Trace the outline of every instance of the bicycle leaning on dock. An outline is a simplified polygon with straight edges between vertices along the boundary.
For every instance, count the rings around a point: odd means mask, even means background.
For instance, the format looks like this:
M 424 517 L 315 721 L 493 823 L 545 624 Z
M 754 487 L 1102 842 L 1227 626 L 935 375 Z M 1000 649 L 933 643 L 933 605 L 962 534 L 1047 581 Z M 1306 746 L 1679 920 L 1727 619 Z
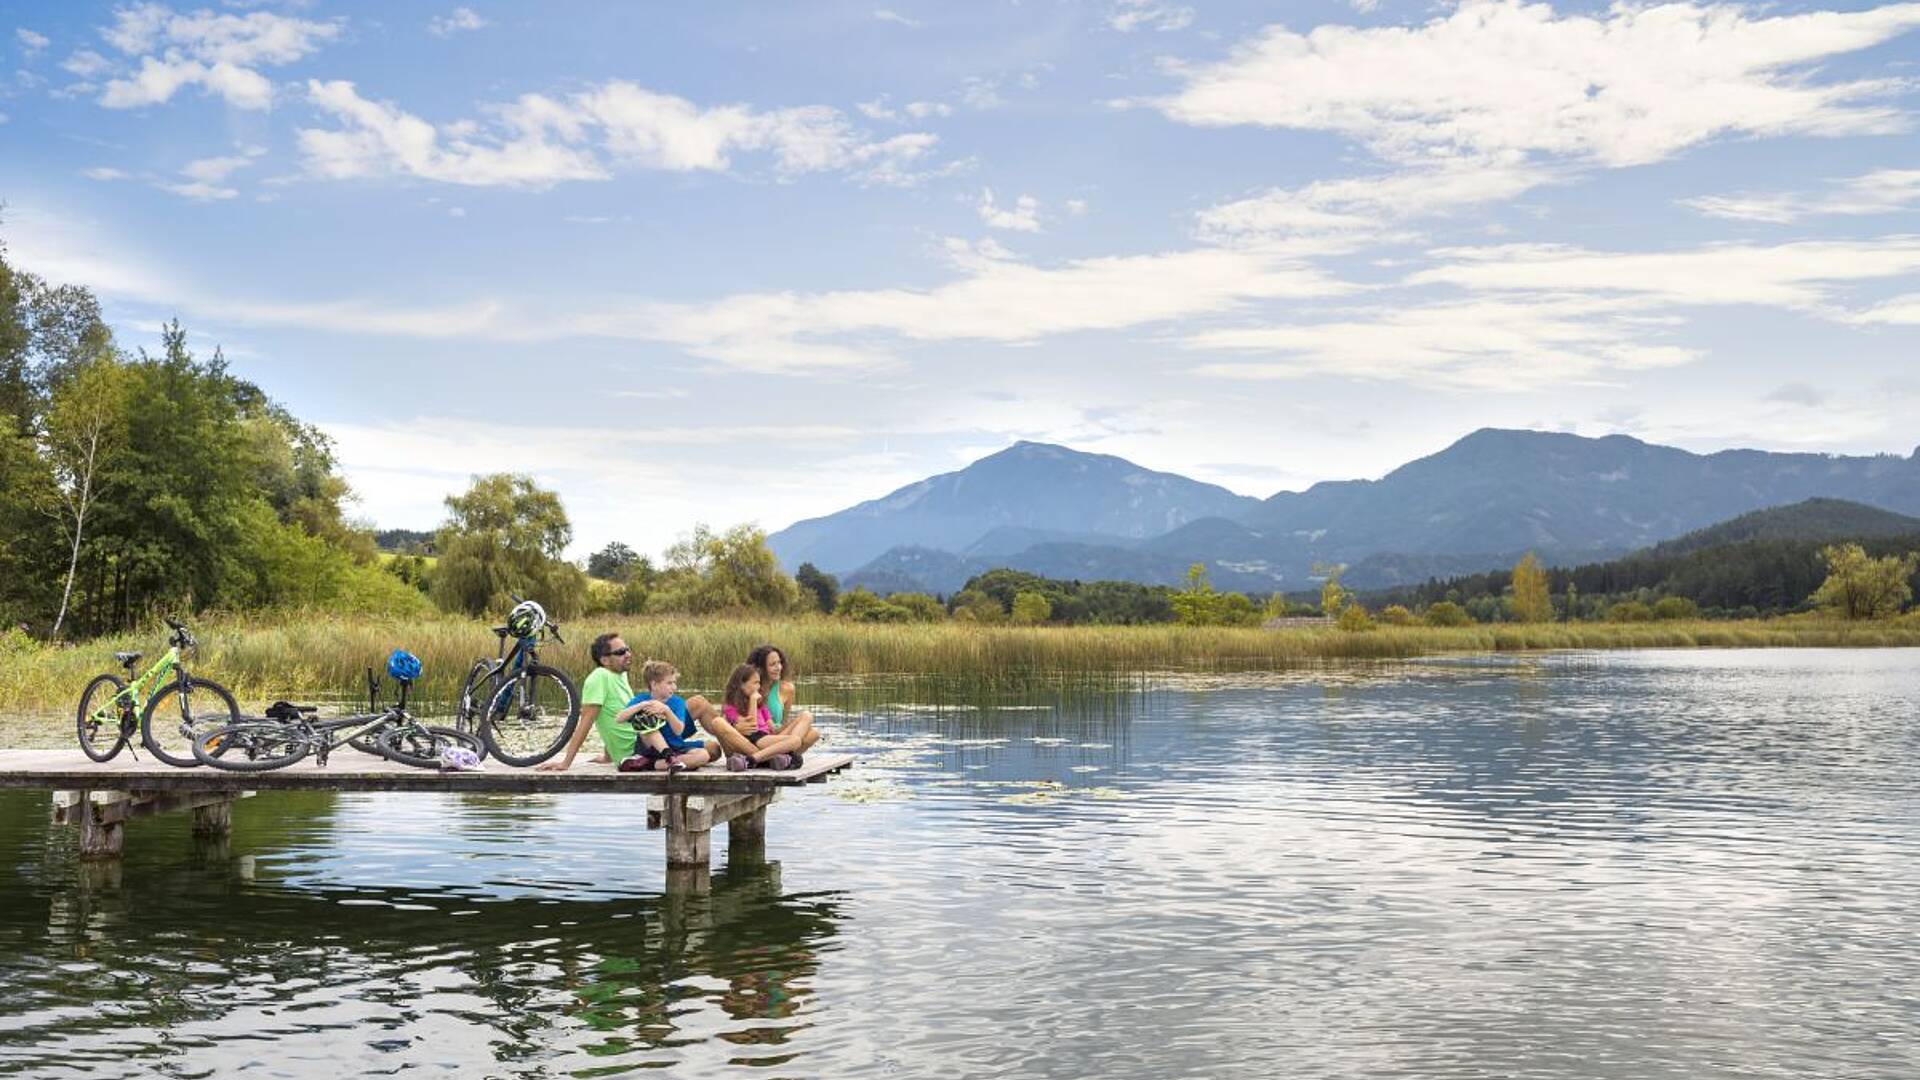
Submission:
M 505 764 L 524 768 L 544 762 L 566 744 L 578 723 L 580 706 L 577 688 L 564 671 L 539 663 L 538 645 L 546 633 L 565 645 L 558 623 L 550 622 L 542 605 L 514 595 L 515 604 L 504 625 L 492 628 L 499 643 L 496 658 L 476 658 L 462 686 L 456 708 L 455 730 L 477 734 L 490 754 Z M 510 650 L 506 640 L 515 639 Z
M 119 652 L 114 655 L 126 670 L 125 677 L 111 673 L 98 674 L 84 689 L 76 714 L 77 733 L 82 750 L 94 761 L 106 762 L 131 745 L 136 729 L 144 746 L 159 760 L 172 766 L 191 767 L 199 763 L 190 752 L 195 738 L 214 727 L 239 722 L 240 716 L 233 694 L 215 682 L 190 674 L 181 658 L 196 646 L 196 640 L 186 626 L 169 616 L 164 621 L 173 631 L 167 652 L 137 678 L 133 667 L 143 656 L 138 652 Z M 177 727 L 162 703 L 172 698 L 179 714 Z
M 409 689 L 421 670 L 417 659 L 399 650 L 389 660 L 388 672 L 400 686 L 397 700 L 382 711 L 377 704 L 378 681 L 370 677 L 370 713 L 318 721 L 316 707 L 277 703 L 266 718 L 243 720 L 205 733 L 193 742 L 193 752 L 200 761 L 220 769 L 244 772 L 262 772 L 290 766 L 312 753 L 318 765 L 325 766 L 332 751 L 345 743 L 415 768 L 439 768 L 444 750 L 458 748 L 472 751 L 477 758 L 483 749 L 479 737 L 450 728 L 421 724 L 407 709 Z

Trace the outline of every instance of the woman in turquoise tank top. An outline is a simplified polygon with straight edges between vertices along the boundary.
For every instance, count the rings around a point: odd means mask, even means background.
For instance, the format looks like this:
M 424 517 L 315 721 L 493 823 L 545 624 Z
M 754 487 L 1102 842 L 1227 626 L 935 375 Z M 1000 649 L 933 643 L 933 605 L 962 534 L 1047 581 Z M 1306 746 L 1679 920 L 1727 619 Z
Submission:
M 789 679 L 790 669 L 783 650 L 771 644 L 762 644 L 751 651 L 747 662 L 759 670 L 765 695 L 764 701 L 771 715 L 774 730 L 783 734 L 790 732 L 800 737 L 802 752 L 811 749 L 820 737 L 814 726 L 811 712 L 794 708 L 795 684 Z

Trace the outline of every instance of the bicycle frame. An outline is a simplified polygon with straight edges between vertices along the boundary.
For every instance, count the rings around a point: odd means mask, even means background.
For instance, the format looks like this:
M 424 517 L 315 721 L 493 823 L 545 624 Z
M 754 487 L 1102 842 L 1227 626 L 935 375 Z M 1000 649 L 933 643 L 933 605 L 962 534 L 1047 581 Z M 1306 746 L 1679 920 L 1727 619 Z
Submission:
M 117 721 L 137 720 L 153 690 L 164 684 L 166 676 L 173 672 L 179 663 L 181 652 L 178 646 L 172 646 L 144 672 L 103 704 L 114 712 L 110 713 L 104 711 L 92 714 L 103 722 L 109 719 Z

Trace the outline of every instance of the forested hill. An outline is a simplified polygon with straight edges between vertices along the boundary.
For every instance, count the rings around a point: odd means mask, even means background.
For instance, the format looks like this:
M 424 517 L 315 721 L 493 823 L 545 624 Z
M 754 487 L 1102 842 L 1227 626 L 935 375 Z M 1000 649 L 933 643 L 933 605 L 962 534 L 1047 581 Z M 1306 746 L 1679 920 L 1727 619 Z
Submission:
M 1652 546 L 1645 554 L 1657 557 L 1670 557 L 1751 540 L 1828 541 L 1838 538 L 1858 539 L 1920 535 L 1920 519 L 1847 500 L 1815 497 L 1794 504 L 1754 511 Z

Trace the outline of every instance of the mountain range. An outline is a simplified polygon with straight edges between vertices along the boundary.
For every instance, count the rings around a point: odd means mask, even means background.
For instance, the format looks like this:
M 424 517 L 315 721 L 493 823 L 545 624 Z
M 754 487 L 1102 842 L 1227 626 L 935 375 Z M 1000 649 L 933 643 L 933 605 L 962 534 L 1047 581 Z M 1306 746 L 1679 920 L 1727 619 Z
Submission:
M 1604 560 L 1754 511 L 1815 498 L 1842 499 L 1900 513 L 1920 513 L 1920 450 L 1911 456 L 1854 456 L 1738 450 L 1698 454 L 1621 435 L 1592 438 L 1552 432 L 1482 429 L 1374 480 L 1331 481 L 1258 499 L 1114 457 L 1023 441 L 954 472 L 934 476 L 833 514 L 800 522 L 769 537 L 769 545 L 790 571 L 804 561 L 875 591 L 953 592 L 974 574 L 1001 565 L 1059 578 L 1178 584 L 1190 563 L 1205 563 L 1216 586 L 1257 592 L 1313 588 L 1319 564 L 1343 564 L 1351 587 L 1377 588 L 1508 566 L 1529 550 L 1560 564 Z

